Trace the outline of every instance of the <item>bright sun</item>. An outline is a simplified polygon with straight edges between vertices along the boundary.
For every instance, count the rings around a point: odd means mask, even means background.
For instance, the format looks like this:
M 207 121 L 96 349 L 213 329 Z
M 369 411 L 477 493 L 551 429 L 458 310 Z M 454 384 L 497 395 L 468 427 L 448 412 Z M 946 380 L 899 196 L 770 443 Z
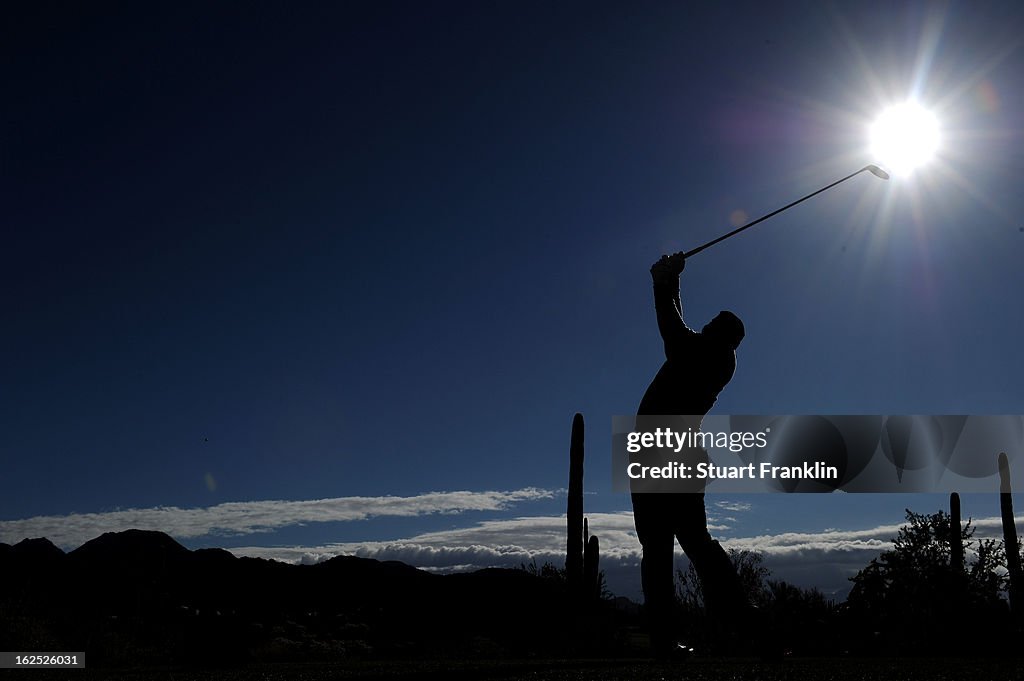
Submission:
M 934 115 L 915 102 L 908 102 L 886 108 L 870 128 L 871 152 L 874 158 L 886 167 L 898 174 L 907 174 L 926 162 L 935 154 L 939 145 L 939 129 L 938 122 Z

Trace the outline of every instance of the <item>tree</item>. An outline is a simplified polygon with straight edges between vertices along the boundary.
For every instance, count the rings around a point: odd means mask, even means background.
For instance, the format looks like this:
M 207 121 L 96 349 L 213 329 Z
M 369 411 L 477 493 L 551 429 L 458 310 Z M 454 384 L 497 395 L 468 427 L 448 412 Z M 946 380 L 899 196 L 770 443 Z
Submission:
M 533 557 L 530 564 L 520 563 L 518 569 L 539 578 L 563 584 L 567 583 L 568 575 L 566 568 L 559 568 L 550 561 L 545 561 L 543 565 L 539 566 Z M 615 597 L 608 587 L 604 570 L 599 570 L 596 577 L 596 590 L 600 600 L 610 601 Z
M 531 557 L 531 564 L 521 563 L 518 569 L 524 571 L 533 576 L 543 579 L 561 583 L 567 582 L 567 570 L 563 568 L 559 568 L 549 561 L 545 561 L 542 566 L 538 566 L 535 557 Z
M 761 646 L 762 654 L 775 654 L 785 651 L 812 654 L 824 654 L 836 652 L 837 647 L 833 640 L 835 606 L 817 589 L 805 589 L 771 577 L 771 572 L 764 564 L 764 554 L 755 551 L 731 549 L 727 551 L 740 579 L 746 597 L 755 610 L 749 614 L 757 619 L 757 630 L 750 632 L 760 640 L 752 642 L 755 648 Z M 708 633 L 709 623 L 704 610 L 704 598 L 699 578 L 691 562 L 686 571 L 677 569 L 677 602 L 682 612 L 683 640 L 700 644 Z
M 941 510 L 933 514 L 918 514 L 907 509 L 906 514 L 907 524 L 901 527 L 893 541 L 893 548 L 883 552 L 852 578 L 853 586 L 846 605 L 852 635 L 863 643 L 901 652 L 948 651 L 950 645 L 962 646 L 967 639 L 981 639 L 992 636 L 1005 617 L 1006 605 L 1002 597 L 1006 582 L 1000 541 L 975 539 L 970 520 L 961 528 L 961 539 L 969 558 L 966 571 L 955 569 L 951 564 L 949 539 L 953 530 L 949 515 Z
M 748 598 L 754 605 L 763 606 L 769 597 L 769 590 L 767 582 L 771 572 L 763 565 L 763 553 L 747 550 L 729 549 L 728 554 Z M 692 615 L 704 610 L 704 600 L 702 587 L 694 566 L 691 562 L 686 571 L 676 569 L 676 594 L 678 602 L 686 613 Z

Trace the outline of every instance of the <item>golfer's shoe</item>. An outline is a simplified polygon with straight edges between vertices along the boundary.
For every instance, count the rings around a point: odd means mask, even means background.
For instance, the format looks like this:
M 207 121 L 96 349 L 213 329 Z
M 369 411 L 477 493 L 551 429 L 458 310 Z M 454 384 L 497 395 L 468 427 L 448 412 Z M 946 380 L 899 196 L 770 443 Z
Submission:
M 696 656 L 696 648 L 680 642 L 672 642 L 671 644 L 657 647 L 653 651 L 653 658 L 659 661 L 676 662 L 683 662 L 691 659 Z

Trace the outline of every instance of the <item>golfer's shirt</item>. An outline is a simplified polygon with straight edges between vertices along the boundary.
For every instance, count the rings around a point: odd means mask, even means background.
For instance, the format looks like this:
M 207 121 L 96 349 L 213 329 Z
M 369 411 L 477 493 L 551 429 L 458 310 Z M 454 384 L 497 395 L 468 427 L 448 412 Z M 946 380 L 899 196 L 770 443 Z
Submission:
M 637 429 L 652 432 L 658 427 L 669 428 L 674 432 L 699 431 L 702 417 L 714 406 L 718 395 L 733 376 L 736 365 L 735 350 L 689 328 L 683 321 L 677 282 L 654 282 L 654 296 L 659 328 L 664 344 L 666 359 L 644 394 L 638 409 Z M 707 451 L 699 447 L 688 447 L 676 452 L 674 447 L 664 447 L 655 452 L 647 451 L 630 456 L 630 463 L 638 462 L 645 466 L 666 465 L 673 462 L 684 463 L 693 471 L 697 463 L 708 463 Z M 688 484 L 678 479 L 631 479 L 632 492 L 660 491 L 665 492 L 703 492 L 703 480 Z

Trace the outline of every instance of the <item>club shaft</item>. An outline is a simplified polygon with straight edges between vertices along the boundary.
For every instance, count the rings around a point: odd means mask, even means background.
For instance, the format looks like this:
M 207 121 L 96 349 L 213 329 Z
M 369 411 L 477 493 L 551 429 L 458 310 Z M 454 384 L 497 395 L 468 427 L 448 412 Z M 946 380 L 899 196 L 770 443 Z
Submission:
M 692 256 L 757 224 L 766 220 L 843 182 L 870 168 L 865 167 L 797 200 L 721 236 L 689 251 L 684 254 L 684 258 L 688 259 Z

